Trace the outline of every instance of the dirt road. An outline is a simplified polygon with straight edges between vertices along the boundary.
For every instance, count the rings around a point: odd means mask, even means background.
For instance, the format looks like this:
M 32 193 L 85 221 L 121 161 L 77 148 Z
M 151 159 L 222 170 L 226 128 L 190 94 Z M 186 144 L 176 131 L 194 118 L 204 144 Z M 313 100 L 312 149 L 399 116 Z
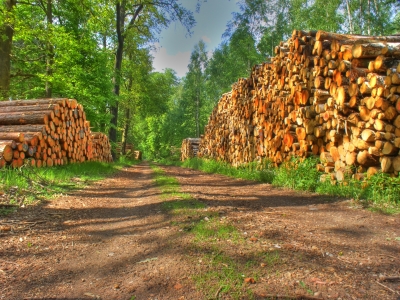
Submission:
M 64 195 L 38 206 L 21 209 L 16 213 L 0 219 L 1 228 L 0 237 L 0 299 L 217 299 L 271 299 L 278 296 L 287 296 L 279 299 L 390 299 L 398 299 L 400 295 L 400 280 L 387 281 L 383 276 L 400 276 L 400 218 L 370 212 L 354 205 L 353 202 L 275 188 L 270 185 L 234 179 L 176 167 L 163 167 L 167 175 L 178 179 L 182 190 L 206 205 L 200 212 L 201 220 L 212 218 L 233 226 L 240 237 L 235 241 L 217 239 L 197 241 L 186 225 L 196 222 L 191 217 L 172 214 L 163 209 L 163 202 L 173 200 L 163 198 L 153 179 L 152 171 L 147 163 L 128 167 L 111 177 L 91 185 L 83 190 Z M 228 287 L 210 271 L 222 272 L 227 267 L 242 271 L 243 282 L 236 282 L 235 293 L 227 291 Z M 223 262 L 214 258 L 223 256 L 230 259 Z

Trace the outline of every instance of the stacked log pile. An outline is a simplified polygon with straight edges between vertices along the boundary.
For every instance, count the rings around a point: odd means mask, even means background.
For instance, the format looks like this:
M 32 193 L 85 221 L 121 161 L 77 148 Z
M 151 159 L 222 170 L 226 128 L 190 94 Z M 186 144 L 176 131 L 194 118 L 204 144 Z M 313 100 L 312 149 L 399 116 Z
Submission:
M 366 172 L 370 174 L 380 171 L 397 175 L 400 170 L 400 35 L 380 37 L 336 34 L 323 31 L 314 31 L 308 32 L 295 30 L 289 40 L 281 43 L 275 49 L 275 56 L 270 61 L 253 67 L 250 77 L 240 79 L 232 87 L 232 91 L 223 95 L 211 115 L 200 145 L 199 156 L 221 160 L 237 165 L 265 158 L 270 159 L 278 165 L 294 156 L 303 158 L 313 155 L 322 158 L 318 169 L 325 172 L 333 180 L 342 180 L 347 174 L 359 178 Z
M 197 156 L 201 139 L 199 138 L 187 138 L 182 141 L 181 152 L 181 161 L 183 161 L 189 158 L 193 158 L 193 157 Z
M 108 137 L 104 133 L 98 132 L 92 132 L 91 135 L 91 146 L 89 143 L 89 146 L 91 149 L 92 156 L 88 158 L 93 161 L 108 162 L 112 162 L 113 158 L 112 159 L 111 146 Z
M 53 99 L 22 100 L 12 101 L 0 101 L 0 168 L 9 165 L 16 167 L 20 167 L 24 164 L 38 167 L 45 166 L 62 165 L 71 162 L 81 162 L 93 159 L 109 160 L 110 149 L 105 147 L 100 158 L 92 151 L 93 146 L 97 147 L 97 141 L 92 139 L 89 121 L 87 121 L 83 106 L 73 99 L 57 98 Z
M 138 150 L 134 150 L 136 151 L 133 151 L 133 156 L 134 154 L 133 158 L 136 160 L 142 160 L 142 152 Z
M 125 155 L 129 156 L 133 156 L 134 148 L 134 147 L 133 143 L 126 143 L 125 146 Z M 117 142 L 116 145 L 115 151 L 117 154 L 118 155 L 122 155 L 122 149 L 123 143 L 121 142 Z

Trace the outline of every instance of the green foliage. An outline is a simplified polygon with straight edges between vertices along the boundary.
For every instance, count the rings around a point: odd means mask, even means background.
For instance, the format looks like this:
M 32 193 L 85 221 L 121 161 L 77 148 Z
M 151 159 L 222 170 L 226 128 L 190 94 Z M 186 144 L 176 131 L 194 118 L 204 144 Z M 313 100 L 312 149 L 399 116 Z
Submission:
M 275 185 L 287 187 L 298 190 L 315 191 L 319 182 L 320 173 L 316 169 L 317 159 L 310 158 L 302 161 L 297 158 L 292 158 L 289 162 L 283 163 L 277 170 L 276 175 L 272 183 Z
M 41 169 L 24 166 L 18 169 L 0 169 L 0 189 L 10 195 L 9 202 L 20 205 L 25 204 L 29 204 L 49 198 L 59 193 L 63 193 L 73 189 L 79 188 L 94 181 L 102 179 L 111 174 L 116 172 L 128 163 L 131 165 L 137 163 L 136 161 L 125 161 L 110 163 L 89 162 L 78 164 L 71 164 L 67 165 Z
M 207 160 L 196 158 L 186 160 L 181 166 L 196 169 L 209 173 L 217 173 L 225 175 L 232 177 L 245 179 L 254 180 L 265 182 L 272 183 L 275 176 L 275 170 L 268 168 L 259 168 L 256 162 L 248 164 L 246 164 L 236 168 L 232 166 L 227 163 L 213 160 Z M 262 163 L 265 166 L 270 166 L 270 162 L 266 161 Z
M 364 193 L 365 197 L 376 203 L 380 204 L 385 203 L 391 203 L 400 204 L 400 177 L 392 177 L 387 174 L 383 173 L 378 173 L 371 177 L 368 181 L 367 187 L 364 189 Z

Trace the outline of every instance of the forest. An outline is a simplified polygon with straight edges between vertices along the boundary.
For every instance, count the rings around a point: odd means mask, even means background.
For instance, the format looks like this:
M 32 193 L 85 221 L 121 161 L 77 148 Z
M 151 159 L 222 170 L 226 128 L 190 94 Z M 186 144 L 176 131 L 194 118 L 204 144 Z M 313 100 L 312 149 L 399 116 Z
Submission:
M 151 52 L 163 29 L 177 23 L 183 24 L 189 35 L 196 24 L 196 16 L 205 0 L 197 0 L 197 10 L 192 11 L 185 7 L 185 1 L 131 0 L 110 1 L 96 0 L 2 0 L 0 19 L 0 99 L 7 100 L 63 97 L 77 99 L 83 106 L 94 130 L 107 133 L 111 142 L 133 143 L 148 159 L 159 159 L 171 156 L 184 138 L 198 137 L 203 133 L 210 114 L 222 94 L 230 90 L 232 84 L 242 77 L 247 77 L 253 65 L 266 61 L 273 55 L 274 47 L 291 34 L 293 29 L 312 30 L 323 30 L 340 33 L 375 35 L 386 35 L 400 33 L 400 0 L 334 0 L 330 1 L 314 0 L 237 0 L 238 12 L 233 14 L 217 49 L 207 49 L 206 43 L 201 39 L 192 51 L 186 75 L 180 79 L 172 68 L 161 72 L 154 71 Z

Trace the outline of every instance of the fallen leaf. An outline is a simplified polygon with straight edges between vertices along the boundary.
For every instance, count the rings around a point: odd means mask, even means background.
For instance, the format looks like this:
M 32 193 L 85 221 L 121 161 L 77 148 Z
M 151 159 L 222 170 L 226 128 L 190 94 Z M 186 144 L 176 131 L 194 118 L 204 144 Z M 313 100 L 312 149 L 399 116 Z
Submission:
M 244 279 L 245 283 L 255 284 L 257 282 L 253 279 L 255 278 L 246 278 Z
M 179 290 L 183 288 L 183 286 L 179 283 L 178 283 L 174 285 L 174 288 L 177 290 Z
M 251 236 L 250 241 L 255 242 L 259 240 L 255 237 L 252 237 Z

